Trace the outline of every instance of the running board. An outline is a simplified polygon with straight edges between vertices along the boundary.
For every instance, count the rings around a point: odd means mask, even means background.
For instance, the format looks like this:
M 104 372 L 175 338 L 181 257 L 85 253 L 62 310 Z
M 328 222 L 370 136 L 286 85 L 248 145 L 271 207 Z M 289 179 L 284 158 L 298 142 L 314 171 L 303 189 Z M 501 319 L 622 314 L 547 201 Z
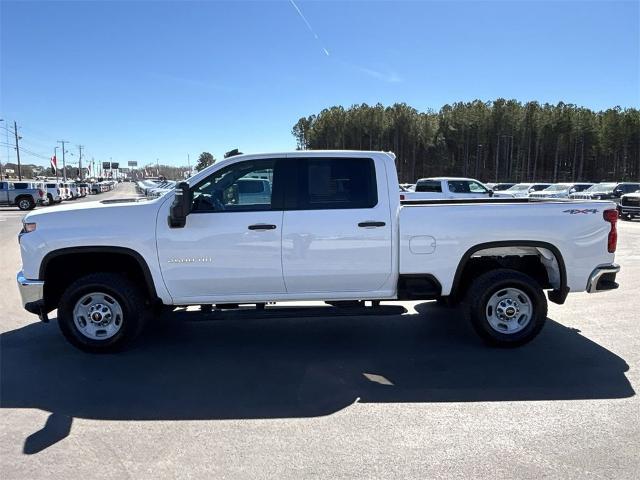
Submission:
M 279 306 L 266 306 L 263 310 L 250 307 L 243 307 L 231 310 L 213 310 L 209 312 L 181 310 L 174 311 L 170 315 L 185 321 L 234 320 L 275 319 L 347 316 L 345 317 L 364 316 L 397 315 L 405 314 L 407 310 L 401 305 L 385 305 L 372 307 L 355 307 L 343 308 L 328 306 L 291 307 Z

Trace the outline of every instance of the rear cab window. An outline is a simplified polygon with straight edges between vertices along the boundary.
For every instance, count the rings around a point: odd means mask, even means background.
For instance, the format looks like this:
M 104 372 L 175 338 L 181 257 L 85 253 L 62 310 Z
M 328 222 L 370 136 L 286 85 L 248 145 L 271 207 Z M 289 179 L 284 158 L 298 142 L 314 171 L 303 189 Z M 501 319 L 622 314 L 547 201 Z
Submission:
M 415 192 L 441 193 L 442 193 L 442 186 L 440 181 L 432 180 L 424 180 L 417 183 L 415 188 Z
M 376 207 L 378 200 L 378 196 L 374 161 L 370 158 L 303 158 L 294 160 L 290 165 L 297 170 L 296 180 L 297 188 L 289 188 L 287 192 L 286 205 L 296 210 L 351 209 L 363 209 Z

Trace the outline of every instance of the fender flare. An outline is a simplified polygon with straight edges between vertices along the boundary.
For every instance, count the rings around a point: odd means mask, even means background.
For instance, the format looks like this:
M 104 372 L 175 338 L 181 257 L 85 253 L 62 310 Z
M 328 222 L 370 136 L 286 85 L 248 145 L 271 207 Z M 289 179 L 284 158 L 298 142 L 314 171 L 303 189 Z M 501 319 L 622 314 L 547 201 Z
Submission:
M 527 247 L 537 247 L 549 250 L 555 257 L 558 264 L 560 280 L 560 287 L 548 293 L 549 300 L 555 303 L 563 304 L 569 292 L 567 281 L 566 266 L 562 255 L 559 249 L 555 246 L 547 242 L 542 241 L 520 240 L 510 240 L 508 241 L 500 241 L 488 242 L 477 244 L 467 250 L 461 258 L 456 269 L 451 289 L 451 295 L 454 296 L 459 288 L 462 274 L 470 258 L 478 251 L 491 248 L 508 247 L 516 247 L 520 246 Z
M 42 260 L 39 269 L 39 278 L 44 280 L 47 268 L 50 261 L 57 257 L 76 254 L 99 253 L 111 253 L 128 256 L 134 259 L 138 264 L 142 270 L 146 285 L 146 289 L 152 300 L 158 299 L 153 277 L 146 261 L 139 253 L 132 249 L 126 247 L 106 246 L 76 246 L 57 249 L 47 253 Z

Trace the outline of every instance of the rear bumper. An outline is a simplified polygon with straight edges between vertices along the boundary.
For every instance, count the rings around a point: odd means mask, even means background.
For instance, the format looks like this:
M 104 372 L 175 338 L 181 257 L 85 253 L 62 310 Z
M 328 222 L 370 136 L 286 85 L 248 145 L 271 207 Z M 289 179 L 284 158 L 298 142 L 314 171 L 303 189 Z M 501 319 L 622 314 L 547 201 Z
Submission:
M 590 276 L 588 281 L 586 291 L 589 293 L 596 293 L 616 289 L 620 286 L 615 281 L 617 273 L 620 271 L 620 266 L 616 264 L 598 267 L 597 267 Z
M 18 271 L 16 279 L 22 302 L 24 308 L 29 312 L 40 316 L 41 320 L 46 320 L 46 313 L 44 309 L 44 281 L 38 280 L 30 280 L 25 278 L 23 271 Z

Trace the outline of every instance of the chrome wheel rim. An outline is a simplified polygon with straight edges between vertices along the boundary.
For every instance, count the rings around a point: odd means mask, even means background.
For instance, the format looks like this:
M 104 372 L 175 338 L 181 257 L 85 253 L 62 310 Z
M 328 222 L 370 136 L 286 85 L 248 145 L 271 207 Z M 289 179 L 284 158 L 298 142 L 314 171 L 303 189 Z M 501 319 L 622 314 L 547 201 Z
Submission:
M 500 333 L 510 335 L 522 331 L 530 323 L 533 316 L 533 305 L 528 295 L 523 291 L 517 288 L 509 287 L 496 291 L 491 297 L 487 303 L 485 311 L 487 320 L 492 329 Z
M 79 332 L 84 336 L 93 340 L 106 340 L 115 336 L 122 327 L 123 319 L 122 307 L 114 297 L 100 292 L 92 292 L 81 297 L 76 303 L 73 312 L 73 321 Z
M 28 209 L 30 205 L 30 202 L 27 200 L 21 200 L 19 203 L 20 208 L 23 209 Z

